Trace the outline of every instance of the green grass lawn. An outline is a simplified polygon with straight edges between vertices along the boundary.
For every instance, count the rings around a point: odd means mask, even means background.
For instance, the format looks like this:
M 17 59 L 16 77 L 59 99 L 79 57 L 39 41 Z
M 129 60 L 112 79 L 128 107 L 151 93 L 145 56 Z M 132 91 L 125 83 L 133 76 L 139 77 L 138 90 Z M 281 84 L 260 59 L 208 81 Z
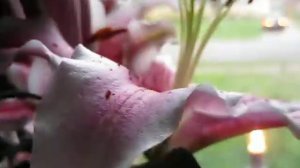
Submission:
M 260 68 L 269 66 L 273 67 L 276 63 L 272 64 L 248 63 L 209 64 L 205 63 L 199 67 L 199 73 L 195 75 L 194 82 L 199 83 L 208 83 L 212 84 L 218 88 L 223 90 L 247 92 L 262 96 L 275 98 L 279 99 L 298 100 L 300 99 L 300 75 L 295 72 L 285 71 L 278 73 L 267 72 L 259 73 L 253 70 Z M 196 152 L 196 157 L 200 164 L 205 168 L 246 168 L 249 162 L 246 147 L 246 140 L 245 136 L 240 136 L 214 145 L 197 153 Z M 273 130 L 267 131 L 267 140 L 268 146 L 267 161 L 269 164 L 269 168 L 298 168 L 300 164 L 300 141 L 294 138 L 288 130 L 284 129 Z M 213 69 L 219 69 L 216 71 Z
M 289 17 L 293 23 L 294 22 L 295 22 L 297 27 L 300 27 L 300 11 L 294 11 L 292 12 L 291 12 L 289 16 L 291 17 Z
M 261 23 L 259 19 L 249 18 L 238 18 L 240 19 L 234 18 L 225 18 L 220 24 L 218 28 L 214 34 L 213 34 L 212 38 L 223 40 L 242 40 L 254 38 L 259 37 L 263 32 L 261 27 Z M 207 29 L 211 21 L 210 19 L 206 18 L 203 22 L 203 32 Z M 179 21 L 175 19 L 174 21 L 176 24 L 177 28 L 179 28 Z
M 237 15 L 229 15 L 225 17 L 225 18 L 220 24 L 218 28 L 213 36 L 213 38 L 229 40 L 227 39 L 246 39 L 253 38 L 257 37 L 263 33 L 261 25 L 261 21 L 259 18 L 251 17 L 237 17 Z M 152 15 L 149 15 L 148 18 L 149 19 L 153 21 L 161 20 L 163 18 L 173 22 L 177 30 L 177 32 L 179 32 L 180 24 L 180 19 L 179 14 L 174 11 L 170 10 L 171 11 L 164 9 L 165 10 L 160 9 L 163 11 L 155 11 L 160 13 L 161 14 L 156 13 L 152 13 Z M 206 13 L 204 18 L 203 19 L 202 24 L 203 22 L 202 32 L 207 29 L 207 28 L 214 18 L 215 17 Z
M 262 33 L 261 23 L 259 19 L 242 18 L 236 19 L 238 18 L 225 18 L 221 23 L 213 36 L 213 38 L 228 40 L 237 39 L 245 39 L 254 38 L 260 36 Z M 208 27 L 209 21 L 205 19 L 205 27 Z
M 225 18 L 220 24 L 218 28 L 214 34 L 213 34 L 212 38 L 222 40 L 245 40 L 255 38 L 260 36 L 263 32 L 261 26 L 261 22 L 259 19 L 251 18 Z M 203 21 L 203 25 L 202 29 L 205 31 L 208 27 L 211 22 L 211 20 L 207 18 L 206 17 Z M 179 31 L 179 22 L 178 18 L 173 18 L 173 22 L 174 22 L 177 28 L 177 31 Z

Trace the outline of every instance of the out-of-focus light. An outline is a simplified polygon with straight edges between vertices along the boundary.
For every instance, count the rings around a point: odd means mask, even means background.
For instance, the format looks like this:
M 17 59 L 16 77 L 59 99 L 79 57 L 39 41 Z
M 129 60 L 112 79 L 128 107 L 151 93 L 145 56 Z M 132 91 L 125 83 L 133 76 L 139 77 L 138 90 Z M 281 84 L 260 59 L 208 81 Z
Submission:
M 249 153 L 254 154 L 262 154 L 266 152 L 267 148 L 266 144 L 265 135 L 263 131 L 261 130 L 255 130 L 251 132 L 250 132 L 249 136 L 249 140 L 247 148 L 249 152 Z
M 284 17 L 282 17 L 278 19 L 278 25 L 284 27 L 288 27 L 290 23 L 288 19 Z
M 161 5 L 159 6 L 154 8 L 149 11 L 145 14 L 145 19 L 149 21 L 160 21 L 158 20 L 173 18 L 176 13 L 172 8 L 166 5 Z
M 268 19 L 263 20 L 263 25 L 264 27 L 268 27 L 269 28 L 274 26 L 275 24 L 275 20 L 273 19 L 268 18 Z

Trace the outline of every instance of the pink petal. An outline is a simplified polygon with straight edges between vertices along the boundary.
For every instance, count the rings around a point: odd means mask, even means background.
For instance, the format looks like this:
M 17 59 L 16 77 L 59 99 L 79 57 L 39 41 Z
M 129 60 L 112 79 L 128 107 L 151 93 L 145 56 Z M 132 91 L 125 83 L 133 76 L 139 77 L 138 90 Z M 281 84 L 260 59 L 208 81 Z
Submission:
M 6 71 L 11 82 L 18 88 L 22 90 L 28 90 L 29 88 L 28 80 L 33 78 L 28 75 L 32 74 L 31 76 L 37 76 L 36 73 L 40 74 L 39 77 L 46 77 L 50 78 L 45 71 L 48 72 L 47 68 L 42 67 L 40 68 L 35 68 L 41 66 L 35 66 L 31 70 L 31 63 L 33 60 L 30 54 L 35 54 L 33 53 L 28 54 L 25 56 L 16 56 L 21 45 L 31 39 L 37 39 L 42 41 L 49 47 L 51 51 L 58 54 L 62 56 L 69 57 L 73 51 L 73 50 L 64 40 L 56 27 L 55 23 L 51 20 L 47 18 L 37 17 L 39 18 L 29 19 L 28 20 L 13 18 L 6 18 L 0 19 L 0 27 L 2 28 L 0 34 L 0 47 L 5 49 L 1 49 L 0 70 L 0 74 Z M 14 60 L 16 63 L 12 64 Z M 38 72 L 33 74 L 32 73 L 32 72 Z M 8 70 L 7 69 L 10 66 Z
M 127 41 L 128 43 L 127 36 L 128 36 L 126 32 L 125 34 L 120 34 L 113 37 L 112 38 L 101 41 L 97 52 L 98 53 L 120 64 L 124 63 L 123 62 L 124 51 L 126 44 Z
M 6 73 L 8 77 L 8 78 L 13 85 L 20 90 L 27 91 L 28 87 L 28 77 L 30 73 L 30 67 L 28 65 L 21 63 L 13 63 L 8 69 Z
M 48 89 L 53 77 L 53 71 L 51 68 L 51 67 L 46 60 L 39 58 L 35 58 L 31 67 L 31 70 L 27 80 L 28 84 L 28 91 L 31 93 L 39 95 L 43 95 Z
M 58 25 L 59 28 L 64 36 L 71 46 L 75 46 L 79 43 L 83 41 L 83 34 L 82 36 L 83 30 L 83 22 L 81 14 L 82 6 L 82 2 L 87 2 L 89 1 L 71 0 L 63 0 L 65 1 L 57 0 L 47 0 L 45 1 L 44 1 L 48 11 L 51 17 L 55 20 Z M 89 23 L 89 21 L 90 17 L 86 17 L 87 21 Z M 87 24 L 84 26 L 89 26 L 91 25 Z M 88 6 L 84 6 L 88 8 L 90 7 Z
M 38 56 L 42 58 L 31 58 L 33 61 L 32 65 L 28 65 L 21 63 L 16 62 L 12 64 L 9 68 L 7 72 L 8 77 L 15 86 L 21 90 L 25 90 L 38 95 L 43 95 L 48 89 L 48 87 L 52 80 L 54 68 L 53 70 L 52 65 L 48 64 L 49 59 L 48 55 L 53 53 L 49 49 L 44 46 L 39 42 L 35 40 L 32 40 L 21 47 L 14 53 L 15 57 L 23 57 Z M 58 61 L 56 60 L 52 60 L 53 62 Z
M 43 167 L 71 168 L 82 167 L 96 168 L 101 167 L 109 168 L 120 167 L 129 167 L 133 160 L 137 156 L 147 149 L 160 142 L 170 135 L 177 125 L 186 99 L 193 90 L 193 88 L 173 90 L 168 92 L 160 93 L 136 86 L 129 80 L 129 74 L 127 69 L 107 59 L 87 50 L 83 46 L 78 46 L 73 56 L 77 60 L 63 59 L 57 70 L 54 82 L 49 91 L 45 96 L 38 111 L 35 130 L 32 168 Z
M 47 18 L 39 18 L 28 20 L 19 19 L 13 18 L 4 18 L 0 20 L 0 25 L 1 29 L 0 36 L 0 47 L 4 48 L 8 48 L 19 47 L 28 41 L 32 39 L 36 39 L 41 41 L 53 52 L 62 56 L 68 57 L 72 54 L 73 50 L 65 41 L 56 27 L 55 23 L 51 20 Z
M 139 86 L 140 86 L 153 90 L 160 92 L 161 92 L 173 89 L 174 79 L 174 72 L 168 67 L 164 64 L 165 63 L 154 61 L 156 62 L 152 62 L 150 67 L 145 71 L 147 72 L 142 72 L 141 74 L 137 75 L 133 75 L 132 80 Z M 143 66 L 143 64 L 140 65 Z
M 171 36 L 173 35 L 174 31 L 172 27 L 168 23 L 164 23 L 160 22 L 152 24 L 147 24 L 137 20 L 133 20 L 125 27 L 128 31 L 123 33 L 118 34 L 110 39 L 102 40 L 100 42 L 98 53 L 116 62 L 124 65 L 128 67 L 129 69 L 134 70 L 132 67 L 135 62 L 138 58 L 136 57 L 146 57 L 147 51 L 155 49 L 155 53 L 150 53 L 153 60 L 159 50 L 160 46 Z M 150 60 L 149 65 L 144 66 L 150 66 L 151 62 Z
M 197 151 L 217 142 L 258 129 L 263 129 L 287 126 L 297 135 L 299 136 L 300 131 L 299 120 L 299 112 L 286 113 L 286 108 L 283 109 L 276 106 L 271 102 L 258 99 L 245 100 L 237 98 L 234 103 L 229 104 L 229 97 L 224 96 L 224 93 L 218 93 L 215 91 L 210 89 L 192 93 L 196 97 L 190 96 L 187 107 L 189 108 L 184 115 L 179 128 L 171 138 L 169 146 L 171 148 L 183 147 L 192 151 Z M 204 102 L 199 108 L 195 102 Z
M 80 43 L 87 40 L 96 30 L 104 26 L 105 20 L 105 16 L 103 7 L 101 2 L 92 0 L 63 0 L 65 1 L 57 0 L 45 0 L 45 4 L 50 16 L 55 20 L 57 24 L 63 35 L 69 43 L 73 47 Z

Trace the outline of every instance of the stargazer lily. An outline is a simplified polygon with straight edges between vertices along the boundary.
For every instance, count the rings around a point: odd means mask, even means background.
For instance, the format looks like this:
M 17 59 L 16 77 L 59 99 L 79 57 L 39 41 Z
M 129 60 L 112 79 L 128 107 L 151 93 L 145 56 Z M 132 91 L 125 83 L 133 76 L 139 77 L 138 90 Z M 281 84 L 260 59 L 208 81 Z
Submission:
M 162 23 L 146 24 L 140 20 L 144 8 L 135 9 L 122 20 L 122 14 L 125 8 L 115 7 L 115 1 L 100 1 L 60 0 L 44 0 L 44 6 L 39 1 L 23 0 L 19 2 L 6 0 L 12 7 L 13 11 L 0 10 L 16 17 L 2 17 L 0 21 L 0 73 L 5 73 L 19 90 L 30 92 L 26 94 L 42 100 L 37 106 L 33 144 L 32 167 L 85 168 L 103 167 L 108 168 L 122 168 L 130 167 L 135 159 L 147 150 L 157 145 L 158 152 L 153 152 L 159 159 L 166 158 L 179 147 L 194 152 L 220 141 L 259 128 L 270 128 L 287 126 L 299 138 L 300 126 L 299 107 L 291 103 L 255 98 L 249 100 L 247 95 L 219 91 L 207 85 L 200 85 L 188 87 L 200 57 L 207 43 L 220 22 L 227 15 L 235 0 L 226 1 L 221 7 L 206 32 L 200 31 L 206 0 L 201 0 L 198 7 L 195 0 L 179 1 L 181 22 L 180 43 L 180 59 L 176 74 L 153 60 L 171 28 Z M 36 103 L 21 100 L 16 95 L 11 101 L 5 97 L 0 102 L 0 130 L 16 130 L 22 128 L 34 115 Z M 151 56 L 146 66 L 140 66 L 146 56 Z M 152 6 L 156 1 L 143 3 Z M 204 33 L 201 40 L 197 40 L 200 33 Z M 101 18 L 94 20 L 98 13 Z M 90 51 L 87 47 L 100 54 Z
M 196 87 L 169 91 L 160 93 L 137 86 L 130 81 L 129 71 L 124 67 L 115 63 L 88 50 L 82 46 L 77 47 L 71 59 L 66 58 L 62 59 L 52 53 L 44 46 L 36 41 L 31 41 L 24 46 L 21 51 L 38 54 L 47 59 L 57 70 L 51 87 L 47 94 L 45 95 L 37 113 L 36 125 L 34 139 L 32 167 L 87 167 L 91 168 L 96 167 L 108 167 L 106 168 L 128 167 L 132 164 L 133 160 L 144 151 L 168 137 L 176 127 L 179 121 L 188 97 L 193 92 L 198 92 L 201 87 Z
M 124 67 L 94 53 L 81 46 L 77 47 L 71 59 L 67 58 L 62 58 L 54 54 L 38 41 L 29 41 L 20 51 L 24 54 L 34 54 L 47 59 L 56 70 L 53 83 L 40 106 L 37 113 L 32 164 L 33 167 L 45 167 L 45 162 L 48 167 L 129 167 L 132 163 L 133 159 L 146 150 L 167 138 L 176 128 L 179 122 L 188 122 L 187 126 L 182 129 L 179 124 L 179 139 L 176 139 L 177 132 L 173 135 L 174 139 L 174 145 L 182 146 L 191 150 L 199 148 L 199 144 L 204 146 L 235 135 L 257 128 L 267 128 L 287 125 L 299 136 L 299 112 L 294 109 L 285 114 L 282 110 L 286 110 L 288 106 L 284 108 L 279 108 L 268 101 L 242 101 L 240 96 L 217 92 L 209 86 L 202 85 L 183 89 L 178 89 L 160 93 L 137 86 L 130 80 L 129 71 Z M 264 117 L 259 120 L 254 120 L 253 116 L 261 113 Z M 217 134 L 223 131 L 223 124 L 230 132 L 223 134 Z M 193 125 L 198 126 L 202 123 L 205 125 L 196 130 Z M 87 156 L 82 159 L 82 155 Z

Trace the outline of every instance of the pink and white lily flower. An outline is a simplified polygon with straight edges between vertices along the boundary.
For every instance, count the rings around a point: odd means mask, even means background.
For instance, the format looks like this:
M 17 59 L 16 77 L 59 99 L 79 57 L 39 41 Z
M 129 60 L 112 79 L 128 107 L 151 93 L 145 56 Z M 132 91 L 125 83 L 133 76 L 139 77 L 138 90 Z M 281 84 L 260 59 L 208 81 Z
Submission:
M 300 108 L 294 104 L 272 100 L 265 100 L 258 98 L 249 99 L 247 95 L 219 91 L 207 85 L 199 85 L 191 87 L 183 87 L 172 90 L 174 83 L 178 81 L 178 75 L 174 81 L 175 74 L 163 64 L 153 61 L 160 47 L 172 33 L 172 27 L 164 23 L 146 24 L 140 20 L 146 7 L 159 3 L 155 1 L 142 4 L 141 8 L 134 8 L 123 17 L 124 11 L 130 6 L 117 7 L 115 0 L 103 0 L 102 2 L 74 0 L 44 0 L 44 8 L 39 1 L 21 0 L 20 3 L 14 2 L 8 3 L 13 7 L 16 18 L 4 17 L 0 19 L 0 73 L 7 75 L 11 81 L 17 88 L 42 97 L 42 101 L 37 103 L 17 98 L 0 100 L 0 131 L 14 131 L 21 128 L 36 116 L 34 120 L 33 150 L 31 164 L 31 168 L 84 168 L 94 168 L 98 167 L 113 168 L 130 167 L 135 159 L 147 150 L 157 145 L 159 149 L 158 156 L 163 155 L 174 149 L 183 147 L 191 152 L 197 151 L 222 140 L 257 129 L 273 128 L 286 126 L 298 137 L 300 137 Z M 227 11 L 234 1 L 230 1 L 213 24 L 214 27 Z M 144 66 L 139 65 L 145 58 L 149 60 Z M 183 84 L 193 75 L 184 78 Z M 186 64 L 183 60 L 181 71 Z M 207 34 L 206 44 L 211 34 Z M 94 51 L 87 49 L 82 43 Z M 19 10 L 22 5 L 24 10 Z M 102 17 L 97 20 L 98 15 Z

